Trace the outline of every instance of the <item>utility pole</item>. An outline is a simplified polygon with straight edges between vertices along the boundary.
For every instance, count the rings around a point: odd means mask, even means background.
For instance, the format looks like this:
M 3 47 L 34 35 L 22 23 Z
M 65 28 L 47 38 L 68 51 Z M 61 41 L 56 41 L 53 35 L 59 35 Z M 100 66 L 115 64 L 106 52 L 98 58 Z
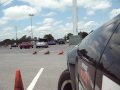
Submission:
M 33 41 L 33 34 L 32 23 L 32 17 L 35 15 L 33 14 L 29 14 L 29 15 L 31 19 L 31 37 Z
M 16 36 L 16 42 L 18 38 L 17 35 L 17 26 L 15 26 L 15 30 Z
M 78 19 L 77 6 L 77 0 L 73 0 L 73 30 L 75 33 L 75 35 L 78 35 Z
M 15 40 L 17 46 L 18 43 L 17 40 L 18 40 L 17 33 L 17 26 L 15 26 L 15 30 L 16 42 Z

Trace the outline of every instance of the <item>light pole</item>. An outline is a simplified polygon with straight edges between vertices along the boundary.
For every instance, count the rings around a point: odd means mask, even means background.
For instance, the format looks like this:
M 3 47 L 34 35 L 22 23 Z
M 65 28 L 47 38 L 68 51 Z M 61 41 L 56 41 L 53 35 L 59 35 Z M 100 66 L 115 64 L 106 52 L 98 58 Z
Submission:
M 32 23 L 32 17 L 35 15 L 33 14 L 29 14 L 29 15 L 31 19 L 31 37 L 33 41 L 33 34 Z
M 15 26 L 16 38 L 16 42 L 17 40 L 17 26 Z
M 18 44 L 17 39 L 18 41 L 17 34 L 17 26 L 13 27 L 15 28 L 15 34 L 16 38 L 15 36 L 16 39 L 15 44 L 17 45 Z
M 73 0 L 73 29 L 76 35 L 78 34 L 78 21 L 77 8 L 77 0 Z

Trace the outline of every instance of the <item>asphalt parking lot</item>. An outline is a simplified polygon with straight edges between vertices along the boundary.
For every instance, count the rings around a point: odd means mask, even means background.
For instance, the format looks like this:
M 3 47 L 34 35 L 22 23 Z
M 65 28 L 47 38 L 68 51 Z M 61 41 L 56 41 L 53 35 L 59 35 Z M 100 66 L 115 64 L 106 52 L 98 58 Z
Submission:
M 24 86 L 24 89 L 27 90 L 27 89 L 30 85 L 32 81 L 40 70 L 42 69 L 40 68 L 44 68 L 44 69 L 41 73 L 41 74 L 34 87 L 33 86 L 33 90 L 57 90 L 57 86 L 59 77 L 63 70 L 67 68 L 67 64 L 66 55 L 67 51 L 71 48 L 69 45 L 57 45 L 53 46 L 48 47 L 50 48 L 45 48 L 35 49 L 37 48 L 29 49 L 22 49 L 22 50 L 18 48 L 9 49 L 9 47 L 0 47 L 0 90 L 13 90 L 14 88 L 15 79 L 15 75 L 16 69 L 20 69 Z M 64 50 L 64 55 L 58 55 L 58 53 L 62 50 Z M 45 53 L 48 49 L 50 52 L 50 54 L 48 55 L 44 55 L 44 51 Z M 39 52 L 38 53 L 34 55 L 32 53 L 35 51 Z

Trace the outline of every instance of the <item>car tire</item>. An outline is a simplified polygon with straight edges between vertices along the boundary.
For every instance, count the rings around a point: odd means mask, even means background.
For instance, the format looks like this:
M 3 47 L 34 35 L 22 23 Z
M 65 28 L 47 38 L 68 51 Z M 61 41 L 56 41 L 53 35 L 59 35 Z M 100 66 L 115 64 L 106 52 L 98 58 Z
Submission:
M 19 48 L 22 49 L 22 47 Z
M 70 78 L 70 71 L 69 73 L 68 69 L 64 71 L 63 71 L 59 79 L 58 86 L 58 90 L 72 90 L 72 82 Z

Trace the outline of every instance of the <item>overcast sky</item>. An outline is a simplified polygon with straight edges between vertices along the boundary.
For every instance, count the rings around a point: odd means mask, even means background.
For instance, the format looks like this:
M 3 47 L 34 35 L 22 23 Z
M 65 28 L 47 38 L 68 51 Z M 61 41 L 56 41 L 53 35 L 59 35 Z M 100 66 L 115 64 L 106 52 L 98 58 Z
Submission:
M 46 34 L 52 34 L 55 38 L 59 38 L 63 37 L 68 33 L 74 33 L 73 29 L 72 28 L 72 0 L 0 0 L 0 40 L 11 38 L 9 39 L 15 38 L 15 27 L 17 27 L 18 33 L 18 38 L 23 37 L 21 36 L 26 35 L 30 36 L 31 35 L 30 18 L 29 14 L 34 14 L 33 19 L 33 27 L 34 36 L 43 38 L 42 37 Z M 78 27 L 79 31 L 82 31 L 89 32 L 92 30 L 94 30 L 104 23 L 118 14 L 120 14 L 120 0 L 77 0 L 78 4 Z

